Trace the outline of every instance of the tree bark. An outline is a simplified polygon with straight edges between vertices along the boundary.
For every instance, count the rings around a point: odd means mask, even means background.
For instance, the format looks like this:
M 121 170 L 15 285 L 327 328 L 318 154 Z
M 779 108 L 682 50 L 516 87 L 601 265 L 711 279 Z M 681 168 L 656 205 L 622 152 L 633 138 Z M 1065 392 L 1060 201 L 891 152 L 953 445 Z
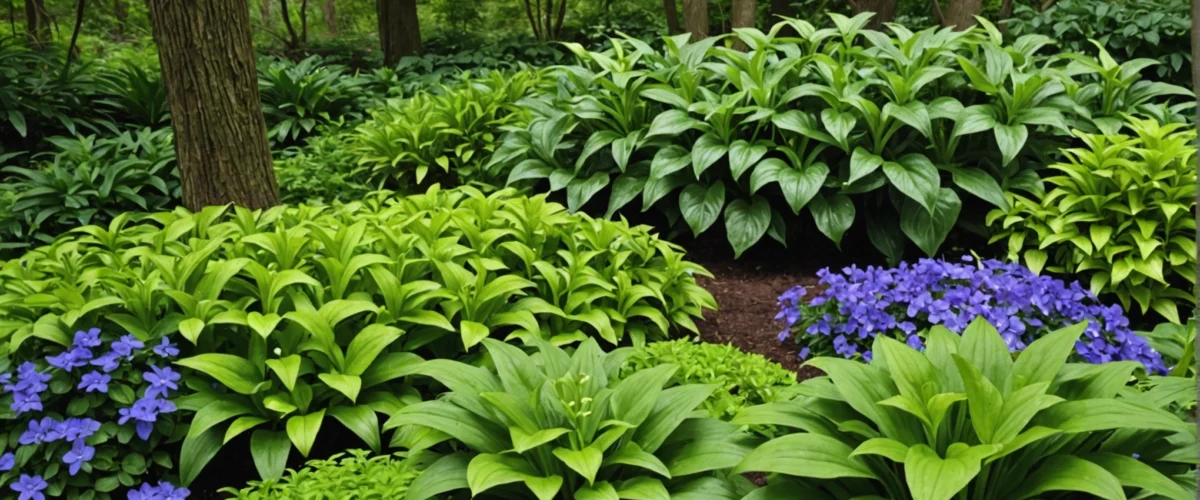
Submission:
M 949 0 L 945 11 L 944 18 L 942 22 L 944 27 L 952 27 L 959 31 L 965 31 L 975 26 L 976 22 L 974 16 L 982 14 L 982 0 Z
M 742 28 L 752 28 L 756 27 L 757 8 L 756 0 L 733 0 L 732 4 L 731 21 L 731 26 L 733 29 Z M 735 49 L 744 51 L 748 50 L 748 46 L 738 38 L 734 44 Z
M 307 16 L 307 10 L 308 0 L 302 0 L 301 5 L 300 13 L 301 27 L 301 33 L 300 42 L 303 44 L 307 44 L 308 23 Z
M 51 37 L 50 27 L 50 20 L 43 0 L 25 0 L 26 14 L 26 32 L 30 45 L 37 49 L 42 49 L 49 42 Z
M 247 0 L 149 0 L 153 37 L 158 47 L 164 82 L 167 92 L 185 206 L 194 211 L 210 205 L 235 204 L 256 210 L 279 204 L 279 196 L 266 134 L 258 87 Z
M 851 4 L 854 13 L 858 14 L 871 11 L 874 15 L 866 27 L 872 29 L 880 29 L 884 23 L 892 22 L 895 18 L 897 4 L 897 0 L 857 0 Z
M 338 37 L 339 33 L 336 10 L 335 0 L 325 0 L 323 4 L 323 15 L 330 38 L 334 38 Z
M 683 0 L 683 11 L 685 30 L 691 34 L 691 41 L 695 42 L 708 37 L 709 22 L 708 13 L 708 0 Z
M 669 35 L 679 34 L 681 31 L 679 17 L 676 5 L 676 0 L 663 0 L 666 22 Z
M 116 21 L 116 32 L 121 38 L 125 35 L 127 28 L 128 13 L 123 1 L 124 0 L 113 0 L 113 15 Z
M 379 28 L 379 35 L 385 62 L 389 66 L 395 66 L 402 57 L 420 54 L 421 50 L 421 43 L 417 13 L 416 0 L 377 0 Z

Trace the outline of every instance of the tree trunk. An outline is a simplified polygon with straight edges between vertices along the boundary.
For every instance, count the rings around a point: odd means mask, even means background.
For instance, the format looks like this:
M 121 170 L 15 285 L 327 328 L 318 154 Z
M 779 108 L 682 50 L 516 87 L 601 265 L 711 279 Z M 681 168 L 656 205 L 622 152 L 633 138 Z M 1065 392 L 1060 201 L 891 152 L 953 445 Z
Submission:
M 666 22 L 669 35 L 679 34 L 681 31 L 679 17 L 676 4 L 676 0 L 663 0 Z
M 881 28 L 884 23 L 892 22 L 896 15 L 897 0 L 858 0 L 851 5 L 855 14 L 866 12 L 872 12 L 874 15 L 866 27 L 877 30 Z
M 1192 69 L 1192 84 L 1194 91 L 1200 92 L 1200 0 L 1191 0 L 1191 15 L 1192 29 L 1191 33 Z M 1198 334 L 1194 351 L 1196 376 L 1200 381 L 1200 336 Z M 1193 289 L 1193 293 L 1200 297 L 1200 279 L 1196 279 Z M 1193 317 L 1200 321 L 1200 303 L 1197 303 L 1193 311 Z M 1197 223 L 1196 227 L 1200 228 L 1200 207 L 1194 212 Z M 1196 109 L 1196 124 L 1200 124 L 1200 105 Z M 1200 232 L 1197 232 L 1196 239 L 1197 248 L 1200 249 Z M 1200 278 L 1200 266 L 1196 267 L 1196 276 Z M 1200 397 L 1200 384 L 1197 384 L 1197 396 Z M 1197 427 L 1200 431 L 1200 419 L 1197 419 Z M 1200 177 L 1197 177 L 1197 186 L 1200 186 Z M 1197 144 L 1200 144 L 1200 137 L 1197 137 Z M 1200 103 L 1200 97 L 1197 102 Z
M 279 0 L 280 4 L 280 13 L 289 36 L 287 43 L 287 49 L 293 49 L 299 47 L 300 43 L 299 37 L 291 21 L 289 6 L 287 0 Z
M 731 21 L 731 26 L 733 29 L 744 28 L 752 28 L 756 27 L 757 8 L 756 0 L 733 0 L 732 4 Z M 734 45 L 735 49 L 744 51 L 748 50 L 748 46 L 738 38 Z
M 709 22 L 708 13 L 708 0 L 683 0 L 683 11 L 685 30 L 690 33 L 692 42 L 698 41 L 708 37 Z
M 43 0 L 25 0 L 26 14 L 26 30 L 30 45 L 37 49 L 42 49 L 49 42 L 51 37 L 50 26 L 50 20 Z
M 301 44 L 307 44 L 308 23 L 307 20 L 307 10 L 308 0 L 302 0 L 301 5 L 300 13 L 301 29 L 301 35 L 300 40 Z
M 945 12 L 944 18 L 942 22 L 944 27 L 952 27 L 959 31 L 965 31 L 975 26 L 976 22 L 974 16 L 982 14 L 982 0 L 949 0 Z
M 336 10 L 335 0 L 325 0 L 323 4 L 323 17 L 324 17 L 328 33 L 330 38 L 336 38 L 339 34 Z
M 264 25 L 269 23 L 272 16 L 272 12 L 271 8 L 272 0 L 261 0 L 261 6 L 260 11 L 261 15 L 261 19 Z
M 261 109 L 247 0 L 149 0 L 153 37 L 158 47 L 164 82 L 167 92 L 185 206 L 194 211 L 210 205 L 234 204 L 254 209 L 270 207 L 279 204 L 279 195 L 267 139 L 265 121 Z
M 116 33 L 123 38 L 127 29 L 127 25 L 128 13 L 123 1 L 124 0 L 113 0 L 113 15 L 116 21 Z
M 417 13 L 416 0 L 377 0 L 380 39 L 385 61 L 388 66 L 395 66 L 402 57 L 421 54 L 421 43 Z

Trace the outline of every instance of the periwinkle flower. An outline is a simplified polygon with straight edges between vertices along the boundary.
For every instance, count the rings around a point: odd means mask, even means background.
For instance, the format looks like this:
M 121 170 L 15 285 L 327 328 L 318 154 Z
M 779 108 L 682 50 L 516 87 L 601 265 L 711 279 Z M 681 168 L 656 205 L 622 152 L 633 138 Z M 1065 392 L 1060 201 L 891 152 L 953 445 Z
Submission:
M 128 500 L 181 500 L 185 499 L 190 495 L 190 491 L 186 488 L 182 487 L 178 488 L 166 482 L 159 482 L 156 487 L 144 482 L 138 490 L 130 490 L 127 496 Z
M 86 331 L 79 331 L 75 333 L 73 344 L 75 347 L 88 348 L 92 348 L 99 347 L 101 344 L 100 333 L 101 335 L 101 330 L 97 328 L 92 328 Z
M 83 439 L 78 439 L 73 442 L 71 449 L 64 454 L 63 458 L 63 462 L 69 466 L 69 474 L 73 476 L 77 474 L 83 464 L 91 460 L 95 454 L 95 448 L 86 445 Z
M 28 423 L 27 429 L 22 433 L 18 439 L 19 444 L 24 445 L 31 445 L 52 442 L 62 438 L 63 434 L 63 430 L 60 422 L 50 417 L 44 417 L 41 419 L 31 419 Z
M 170 343 L 168 337 L 163 337 L 160 344 L 153 347 L 153 352 L 157 355 L 164 358 L 171 358 L 177 356 L 179 352 L 178 348 L 173 344 Z
M 57 355 L 46 358 L 47 363 L 54 367 L 70 372 L 75 368 L 86 366 L 93 359 L 93 354 L 91 350 L 85 347 L 74 347 Z
M 92 371 L 82 377 L 81 381 L 77 388 L 86 392 L 95 392 L 108 393 L 108 385 L 112 379 L 110 375 L 96 371 Z
M 144 380 L 151 385 L 146 390 L 145 397 L 152 398 L 159 396 L 167 397 L 169 394 L 169 390 L 177 390 L 179 386 L 175 383 L 180 380 L 180 374 L 174 371 L 169 367 L 160 368 L 152 365 L 150 371 L 143 374 Z
M 91 361 L 91 365 L 96 366 L 106 373 L 109 373 L 115 370 L 120 366 L 121 356 L 115 352 L 110 352 Z
M 75 441 L 81 439 L 85 439 L 91 436 L 100 429 L 101 426 L 99 422 L 90 418 L 68 418 L 62 425 L 62 439 L 69 441 Z
M 127 334 L 123 336 L 118 340 L 112 343 L 110 347 L 113 353 L 126 358 L 132 358 L 135 350 L 144 348 L 145 347 L 144 343 L 137 339 L 135 336 Z
M 47 482 L 39 475 L 35 475 L 31 476 L 23 474 L 9 487 L 20 494 L 17 500 L 45 500 L 45 495 L 41 492 L 48 487 Z
M 15 456 L 11 451 L 0 456 L 0 472 L 7 472 L 12 470 L 15 466 Z

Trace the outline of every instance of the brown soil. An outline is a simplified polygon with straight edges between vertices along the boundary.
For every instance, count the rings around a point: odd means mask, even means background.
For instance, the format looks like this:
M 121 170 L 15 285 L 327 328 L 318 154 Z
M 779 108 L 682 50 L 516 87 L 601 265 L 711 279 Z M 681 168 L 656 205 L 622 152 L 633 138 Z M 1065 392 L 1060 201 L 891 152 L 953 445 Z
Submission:
M 714 343 L 731 344 L 746 352 L 757 353 L 794 371 L 799 371 L 801 380 L 819 373 L 811 368 L 800 369 L 797 346 L 791 342 L 779 342 L 777 337 L 784 325 L 774 319 L 778 311 L 777 297 L 795 285 L 817 286 L 816 274 L 785 264 L 766 264 L 762 259 L 732 261 L 727 258 L 706 258 L 707 256 L 693 255 L 713 274 L 714 278 L 701 277 L 698 281 L 713 294 L 719 306 L 719 311 L 706 311 L 705 321 L 698 323 L 702 340 Z

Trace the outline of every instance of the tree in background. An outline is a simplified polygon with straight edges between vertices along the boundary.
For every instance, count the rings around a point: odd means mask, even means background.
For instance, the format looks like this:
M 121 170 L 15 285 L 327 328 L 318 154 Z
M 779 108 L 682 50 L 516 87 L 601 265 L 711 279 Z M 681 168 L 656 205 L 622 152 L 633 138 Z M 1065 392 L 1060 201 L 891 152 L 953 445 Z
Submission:
M 874 15 L 866 27 L 873 29 L 879 29 L 885 23 L 892 22 L 895 18 L 897 7 L 897 0 L 846 0 L 856 14 L 867 12 L 872 12 Z M 935 4 L 939 0 L 932 0 Z
M 545 5 L 539 0 L 524 0 L 526 13 L 535 37 L 539 40 L 546 41 L 557 40 L 561 34 L 563 23 L 565 19 L 567 0 L 545 0 Z
M 982 0 L 947 0 L 947 8 L 943 11 L 940 4 L 940 0 L 932 0 L 935 14 L 935 15 L 943 27 L 952 27 L 960 31 L 966 30 L 972 28 L 976 23 L 975 16 L 982 15 L 983 4 Z
M 287 0 L 279 0 L 280 4 L 280 12 L 289 36 L 285 43 L 288 49 L 295 49 L 307 43 L 307 8 L 308 0 L 301 0 L 299 15 L 301 26 L 301 31 L 298 35 L 291 20 L 291 14 L 288 2 Z
M 673 35 L 681 33 L 681 29 L 677 7 L 676 0 L 663 0 L 665 16 L 669 35 Z
M 322 14 L 324 18 L 328 32 L 328 36 L 331 38 L 336 38 L 339 33 L 336 10 L 336 4 L 335 0 L 324 0 L 322 7 Z
M 683 11 L 685 31 L 691 33 L 691 41 L 697 41 L 707 38 L 709 29 L 708 6 L 708 0 L 683 0 Z
M 380 40 L 385 62 L 389 66 L 395 66 L 402 57 L 421 54 L 421 43 L 417 10 L 416 0 L 378 0 L 377 7 Z
M 30 45 L 35 48 L 43 48 L 50 41 L 51 35 L 51 21 L 45 6 L 44 0 L 25 0 L 26 22 L 26 32 Z
M 256 209 L 278 205 L 279 198 L 259 95 L 247 0 L 149 0 L 153 38 L 157 44 L 170 111 L 185 206 L 194 211 L 212 205 L 234 204 Z
M 756 27 L 757 9 L 757 4 L 756 0 L 732 0 L 731 26 L 733 29 L 744 28 L 751 28 Z M 735 43 L 735 47 L 739 50 L 747 50 L 748 46 L 739 39 Z

